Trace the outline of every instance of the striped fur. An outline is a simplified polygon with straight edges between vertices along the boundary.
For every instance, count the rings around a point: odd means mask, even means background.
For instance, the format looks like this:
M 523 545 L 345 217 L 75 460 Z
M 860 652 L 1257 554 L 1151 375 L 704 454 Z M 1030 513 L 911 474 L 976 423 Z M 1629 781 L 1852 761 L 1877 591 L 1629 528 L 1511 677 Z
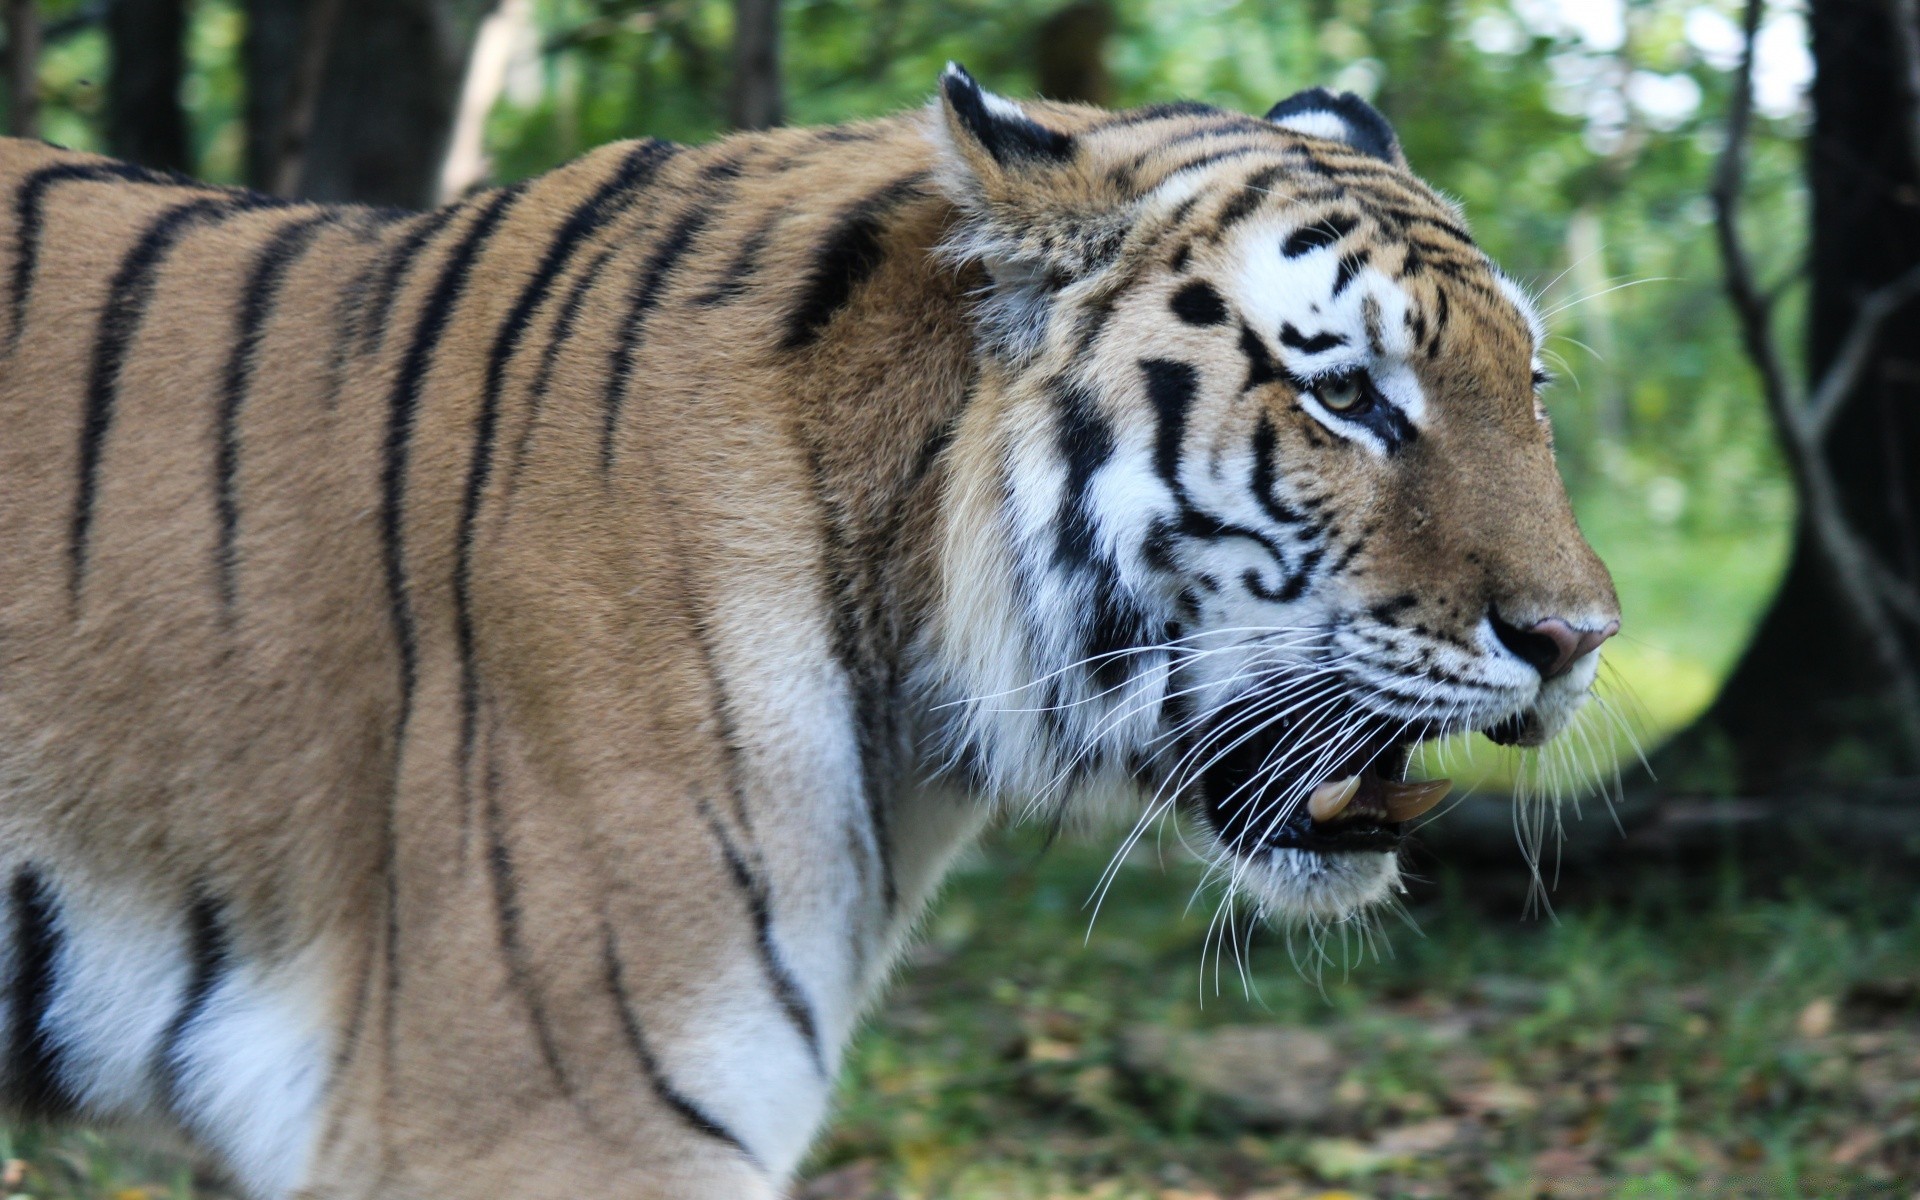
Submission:
M 775 1197 L 819 1128 L 846 1040 L 947 863 L 998 800 L 1179 783 L 1164 750 L 1246 695 L 1243 667 L 1289 630 L 1346 646 L 1342 689 L 1456 685 L 1447 720 L 1559 722 L 1587 685 L 1525 684 L 1478 631 L 1487 603 L 1606 616 L 1612 592 L 1568 516 L 1529 381 L 1537 338 L 1520 298 L 1378 134 L 1347 140 L 1314 103 L 1269 122 L 1186 104 L 1123 113 L 1002 101 L 953 71 L 931 109 L 865 125 L 740 135 L 707 147 L 613 144 L 538 179 L 423 215 L 278 202 L 21 141 L 0 151 L 0 878 L 0 1095 L 36 1115 L 169 1120 L 259 1197 L 540 1196 Z M 1234 833 L 1237 816 L 1195 807 L 1276 908 L 1319 912 L 1363 902 L 1379 864 L 1302 864 Z M 1368 343 L 1393 402 L 1358 424 L 1315 407 L 1316 358 Z M 1205 633 L 1229 650 L 1189 669 L 1162 641 Z

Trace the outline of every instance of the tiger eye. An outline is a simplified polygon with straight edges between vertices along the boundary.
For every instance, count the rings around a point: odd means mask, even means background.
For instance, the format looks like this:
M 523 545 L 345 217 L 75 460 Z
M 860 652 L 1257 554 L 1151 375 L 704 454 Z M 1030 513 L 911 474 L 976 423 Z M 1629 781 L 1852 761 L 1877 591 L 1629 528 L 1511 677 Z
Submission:
M 1357 372 L 1337 377 L 1315 387 L 1315 394 L 1323 406 L 1334 412 L 1346 412 L 1358 407 L 1365 397 L 1365 389 L 1362 375 Z

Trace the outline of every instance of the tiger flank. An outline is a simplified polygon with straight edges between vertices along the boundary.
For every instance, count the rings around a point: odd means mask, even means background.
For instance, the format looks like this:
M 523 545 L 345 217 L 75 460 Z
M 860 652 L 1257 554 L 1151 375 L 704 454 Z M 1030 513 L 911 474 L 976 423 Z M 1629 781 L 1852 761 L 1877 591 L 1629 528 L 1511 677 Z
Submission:
M 951 66 L 929 108 L 862 125 L 740 134 L 705 147 L 616 143 L 542 177 L 422 215 L 283 202 L 24 141 L 0 142 L 0 1085 L 9 1111 L 63 1120 L 161 1122 L 210 1155 L 249 1197 L 380 1198 L 605 1197 L 736 1200 L 779 1197 L 823 1121 L 845 1046 L 949 862 L 999 806 L 1067 811 L 1114 803 L 1191 822 L 1241 900 L 1277 921 L 1341 920 L 1394 894 L 1401 832 L 1447 785 L 1404 778 L 1418 740 L 1464 729 L 1534 746 L 1563 729 L 1585 697 L 1618 612 L 1609 577 L 1574 525 L 1540 403 L 1539 320 L 1450 206 L 1409 172 L 1390 126 L 1360 99 L 1310 90 L 1255 118 L 1182 102 L 1122 112 L 1000 99 Z

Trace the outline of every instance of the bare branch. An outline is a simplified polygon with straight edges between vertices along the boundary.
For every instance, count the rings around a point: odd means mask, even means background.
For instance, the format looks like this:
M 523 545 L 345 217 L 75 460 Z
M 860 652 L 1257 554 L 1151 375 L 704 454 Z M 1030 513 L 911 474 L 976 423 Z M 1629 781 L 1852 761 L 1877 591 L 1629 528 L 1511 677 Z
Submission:
M 1808 433 L 1816 441 L 1823 441 L 1840 409 L 1859 383 L 1869 364 L 1882 327 L 1909 301 L 1920 294 L 1920 266 L 1915 266 L 1894 281 L 1874 291 L 1863 301 L 1839 350 L 1819 381 L 1805 408 L 1804 417 Z
M 1748 354 L 1759 374 L 1768 408 L 1781 428 L 1799 432 L 1802 423 L 1800 399 L 1771 329 L 1771 300 L 1760 288 L 1739 231 L 1739 213 L 1745 176 L 1745 159 L 1753 112 L 1753 58 L 1764 0 L 1748 0 L 1744 20 L 1744 41 L 1727 118 L 1725 144 L 1715 174 L 1710 196 L 1715 214 L 1715 228 L 1725 272 L 1725 285 Z

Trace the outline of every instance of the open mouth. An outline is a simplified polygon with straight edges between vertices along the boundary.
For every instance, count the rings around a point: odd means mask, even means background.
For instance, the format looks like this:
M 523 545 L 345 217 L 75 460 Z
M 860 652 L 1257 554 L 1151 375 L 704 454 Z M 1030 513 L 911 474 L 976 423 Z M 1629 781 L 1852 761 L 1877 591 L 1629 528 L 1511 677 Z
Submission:
M 1295 849 L 1329 853 L 1386 852 L 1399 847 L 1406 823 L 1434 808 L 1448 794 L 1452 783 L 1447 779 L 1409 781 L 1404 778 L 1413 747 L 1434 731 L 1355 713 L 1340 721 L 1316 720 L 1316 726 L 1340 730 L 1332 739 L 1295 728 L 1290 720 L 1264 720 L 1258 704 L 1228 715 L 1213 728 L 1200 777 L 1200 798 L 1220 839 L 1243 854 L 1266 849 Z

